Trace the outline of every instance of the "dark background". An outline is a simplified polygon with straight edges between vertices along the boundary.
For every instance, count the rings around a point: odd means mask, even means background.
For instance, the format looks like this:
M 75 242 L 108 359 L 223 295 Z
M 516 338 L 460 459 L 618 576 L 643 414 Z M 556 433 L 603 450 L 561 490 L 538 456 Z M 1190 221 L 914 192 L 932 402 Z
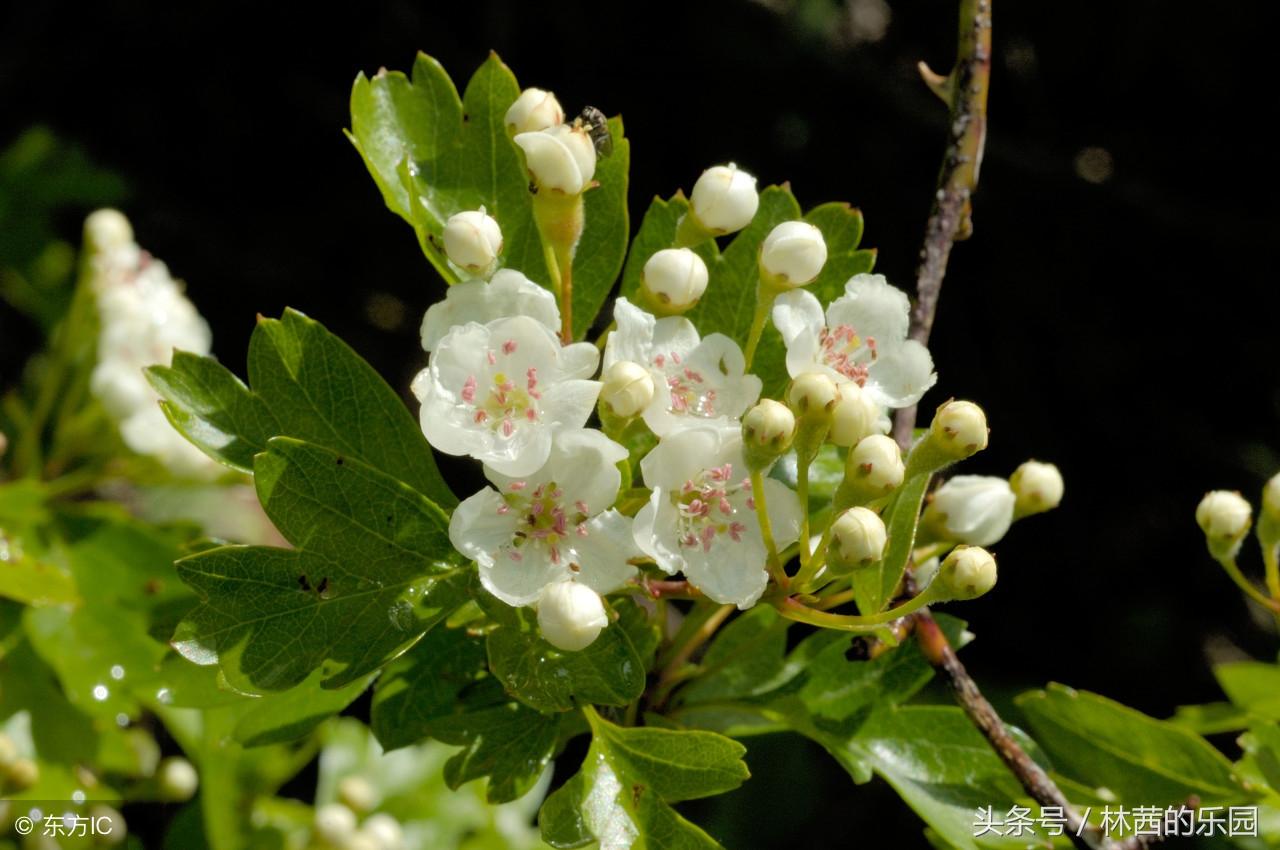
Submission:
M 1051 679 L 1099 691 L 1163 717 L 1180 704 L 1218 698 L 1208 665 L 1242 651 L 1270 657 L 1276 646 L 1205 552 L 1191 513 L 1208 487 L 1238 488 L 1254 499 L 1265 476 L 1280 468 L 1280 302 L 1273 263 L 1277 241 L 1272 26 L 1261 3 L 997 2 L 990 132 L 972 238 L 954 251 L 932 347 L 941 380 L 925 406 L 954 394 L 982 402 L 993 426 L 991 446 L 967 470 L 1004 475 L 1029 456 L 1058 462 L 1068 482 L 1062 509 L 1019 525 L 997 548 L 1002 570 L 998 591 L 961 609 L 980 637 L 963 655 L 997 701 Z M 954 53 L 955 3 L 890 0 L 891 20 L 877 39 L 877 4 L 705 2 L 669 7 L 655 3 L 409 2 L 349 4 L 336 11 L 266 4 L 121 2 L 13 4 L 0 14 L 0 147 L 36 122 L 79 144 L 94 161 L 123 175 L 132 191 L 124 205 L 143 244 L 169 263 L 214 326 L 216 354 L 240 372 L 254 315 L 293 305 L 329 325 L 402 389 L 425 359 L 417 343 L 417 321 L 441 289 L 408 228 L 386 208 L 343 134 L 350 83 L 358 71 L 409 67 L 417 48 L 432 54 L 463 81 L 493 47 L 528 85 L 553 88 L 570 111 L 587 102 L 624 115 L 633 147 L 631 205 L 636 222 L 650 196 L 688 187 L 706 165 L 733 159 L 768 183 L 789 180 L 804 205 L 848 199 L 867 216 L 866 244 L 880 248 L 878 270 L 909 290 L 944 138 L 945 110 L 914 77 L 916 59 L 945 71 Z M 742 792 L 699 811 L 730 847 L 846 847 L 863 826 L 912 847 L 919 832 L 903 806 L 881 806 L 887 791 L 857 789 L 815 749 L 789 738 L 762 742 L 751 758 L 756 779 Z M 0 336 L 5 372 L 39 337 L 12 312 L 2 312 Z M 81 211 L 58 224 L 74 240 Z

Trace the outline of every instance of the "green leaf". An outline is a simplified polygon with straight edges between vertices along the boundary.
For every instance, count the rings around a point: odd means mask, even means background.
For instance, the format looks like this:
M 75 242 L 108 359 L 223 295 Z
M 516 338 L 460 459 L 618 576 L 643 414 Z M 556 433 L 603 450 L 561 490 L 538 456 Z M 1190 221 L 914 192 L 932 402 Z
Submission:
M 622 848 L 719 848 L 712 838 L 671 809 L 671 803 L 724 793 L 737 787 L 750 776 L 741 758 L 746 749 L 734 741 L 709 732 L 619 727 L 605 721 L 589 708 L 585 711 L 592 730 L 592 742 L 580 772 L 547 800 L 539 819 L 545 841 L 556 847 L 576 847 L 595 839 L 603 846 Z
M 257 698 L 235 725 L 233 737 L 247 748 L 294 741 L 311 733 L 327 720 L 343 710 L 358 698 L 374 680 L 376 673 L 357 679 L 338 689 L 323 688 L 320 673 L 311 674 L 304 682 L 286 691 Z
M 251 390 L 213 359 L 176 351 L 171 366 L 148 369 L 149 380 L 165 400 L 162 405 L 173 426 L 214 459 L 245 472 L 253 471 L 253 456 L 265 450 L 271 437 L 286 436 L 309 442 L 363 462 L 406 483 L 447 509 L 458 503 L 441 478 L 428 445 L 413 414 L 405 406 L 396 392 L 352 349 L 318 323 L 291 309 L 280 320 L 260 319 L 251 339 L 248 360 Z
M 1240 742 L 1249 762 L 1275 793 L 1280 793 L 1280 726 L 1275 723 L 1260 723 L 1252 726 L 1246 734 L 1241 737 Z
M 679 693 L 680 704 L 730 700 L 753 696 L 768 690 L 771 682 L 783 668 L 789 622 L 780 616 L 772 606 L 760 605 L 737 617 L 716 636 L 699 665 L 703 672 Z
M 898 490 L 884 517 L 889 539 L 884 559 L 871 567 L 854 571 L 852 582 L 859 611 L 868 616 L 882 611 L 894 597 L 913 549 L 921 507 L 930 479 L 930 475 L 917 475 L 905 482 Z
M 843 294 L 848 280 L 856 274 L 869 273 L 875 265 L 876 253 L 874 249 L 859 250 L 863 229 L 863 219 L 860 211 L 843 202 L 830 202 L 813 208 L 803 218 L 822 232 L 828 249 L 828 259 L 818 277 L 805 288 L 812 292 L 824 306 Z
M 377 469 L 326 448 L 286 438 L 275 438 L 256 464 L 256 484 L 267 514 L 296 549 L 238 546 L 217 547 L 179 561 L 178 573 L 200 596 L 202 604 L 179 625 L 173 646 L 197 664 L 219 663 L 228 682 L 238 690 L 253 693 L 291 688 L 323 665 L 325 688 L 340 688 L 368 674 L 397 655 L 466 601 L 468 578 L 447 538 L 447 517 L 420 493 Z
M 1233 704 L 1253 715 L 1270 720 L 1280 720 L 1280 666 L 1263 662 L 1244 661 L 1215 665 L 1214 673 L 1220 685 Z
M 606 628 L 590 646 L 578 652 L 560 651 L 540 637 L 533 614 L 529 609 L 508 607 L 499 602 L 489 610 L 502 608 L 500 626 L 488 634 L 487 649 L 490 669 L 510 695 L 531 707 L 543 711 L 567 711 L 575 707 L 576 701 L 609 705 L 628 705 L 644 692 L 646 668 L 625 629 L 615 623 Z
M 456 212 L 482 207 L 498 221 L 504 234 L 503 263 L 546 287 L 551 284 L 533 214 L 528 175 L 519 150 L 507 135 L 504 115 L 521 91 L 511 70 L 493 53 L 475 73 L 460 101 L 457 90 L 438 61 L 419 53 L 410 78 L 399 72 L 381 71 L 373 77 L 358 76 L 352 89 L 350 139 L 363 157 L 389 208 L 413 226 L 423 252 L 447 282 L 459 279 L 444 254 L 442 236 L 445 221 Z M 629 148 L 620 119 L 608 122 L 613 141 L 613 155 L 598 160 L 595 179 L 601 185 L 585 193 L 585 225 L 574 263 L 574 331 L 579 338 L 587 331 L 613 285 L 625 253 L 628 231 L 626 200 Z
M 1207 704 L 1179 706 L 1170 721 L 1201 735 L 1209 735 L 1242 730 L 1248 727 L 1250 720 L 1248 712 L 1237 705 L 1227 702 L 1216 702 Z
M 371 726 L 380 743 L 389 751 L 405 747 L 429 737 L 464 747 L 444 767 L 448 786 L 455 789 L 473 779 L 489 777 L 487 796 L 490 802 L 506 802 L 524 795 L 540 778 L 558 742 L 559 718 L 538 712 L 510 699 L 485 669 L 485 642 L 459 629 L 442 628 L 433 630 L 411 650 L 388 666 L 374 694 Z
M 1160 721 L 1095 694 L 1073 690 L 1060 685 L 1051 685 L 1047 690 L 1024 693 L 1016 700 L 1037 739 L 1062 774 L 1086 786 L 1109 788 L 1123 803 L 1161 805 L 1180 803 L 1190 795 L 1198 795 L 1204 802 L 1240 800 L 1246 797 L 1229 761 L 1197 734 L 1171 723 Z

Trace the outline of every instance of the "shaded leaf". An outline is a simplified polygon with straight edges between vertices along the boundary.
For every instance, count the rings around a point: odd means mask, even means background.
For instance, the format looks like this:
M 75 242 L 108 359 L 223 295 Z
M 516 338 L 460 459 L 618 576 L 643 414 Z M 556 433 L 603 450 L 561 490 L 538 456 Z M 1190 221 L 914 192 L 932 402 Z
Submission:
M 884 610 L 895 595 L 913 548 L 922 504 L 931 475 L 917 475 L 906 481 L 898 490 L 884 517 L 888 533 L 888 545 L 883 560 L 870 567 L 856 570 L 851 580 L 860 613 L 870 616 Z

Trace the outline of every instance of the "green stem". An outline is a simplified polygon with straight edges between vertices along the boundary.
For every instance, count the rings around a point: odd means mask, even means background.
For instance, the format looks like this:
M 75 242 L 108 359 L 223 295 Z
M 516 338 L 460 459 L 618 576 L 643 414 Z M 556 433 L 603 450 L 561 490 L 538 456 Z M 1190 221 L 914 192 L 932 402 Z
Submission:
M 776 296 L 774 292 L 767 290 L 763 284 L 757 284 L 757 300 L 756 307 L 751 324 L 744 354 L 746 363 L 745 370 L 749 371 L 752 365 L 755 354 L 763 334 L 766 321 L 772 304 Z
M 1280 602 L 1280 545 L 1269 545 L 1262 546 L 1267 588 L 1273 600 Z
M 669 649 L 670 659 L 662 669 L 651 704 L 655 707 L 661 707 L 677 685 L 696 674 L 697 670 L 685 667 L 693 653 L 709 640 L 735 609 L 735 605 L 727 604 L 710 610 L 709 615 L 694 629 L 688 634 L 684 641 L 676 645 L 672 653 Z
M 807 606 L 790 597 L 784 599 L 774 604 L 780 614 L 789 619 L 829 629 L 863 633 L 878 631 L 886 624 L 912 613 L 928 605 L 932 598 L 927 591 L 896 607 L 874 615 L 865 616 L 843 615 L 833 614 Z
M 804 458 L 799 458 L 797 477 L 797 495 L 800 503 L 801 515 L 801 525 L 799 542 L 799 557 L 801 566 L 800 575 L 806 575 L 809 571 L 809 567 L 812 562 L 810 550 L 809 488 L 809 461 Z
M 767 500 L 763 483 L 763 477 L 759 469 L 751 472 L 750 479 L 752 487 L 752 494 L 764 544 L 767 552 L 767 568 L 774 580 L 780 587 L 785 588 L 790 584 L 780 561 L 776 544 L 773 535 L 767 507 Z
M 1236 564 L 1234 556 L 1218 558 L 1218 562 L 1240 589 L 1262 606 L 1275 613 L 1280 614 L 1280 600 L 1270 598 L 1263 593 L 1246 578 Z

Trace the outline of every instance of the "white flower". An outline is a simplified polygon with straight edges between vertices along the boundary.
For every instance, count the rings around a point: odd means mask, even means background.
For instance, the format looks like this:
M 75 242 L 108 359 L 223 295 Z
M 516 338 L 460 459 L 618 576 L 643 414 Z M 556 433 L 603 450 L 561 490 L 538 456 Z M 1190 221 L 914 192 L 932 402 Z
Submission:
M 594 641 L 608 624 L 609 620 L 600 595 L 585 585 L 572 581 L 561 581 L 547 586 L 537 604 L 537 620 L 540 632 L 547 642 L 560 649 L 575 652 L 584 649 Z
M 1012 524 L 1017 497 L 1006 479 L 992 476 L 960 475 L 950 479 L 938 488 L 926 510 L 923 519 L 946 539 L 976 546 L 989 546 L 1003 538 Z
M 540 131 L 564 123 L 565 115 L 563 109 L 553 93 L 537 88 L 530 87 L 523 90 L 517 99 L 506 112 L 504 120 L 509 132 L 516 134 Z
M 702 258 L 688 248 L 668 248 L 656 252 L 646 262 L 642 270 L 641 285 L 658 303 L 674 310 L 685 310 L 692 306 L 701 298 L 707 287 L 709 276 L 707 268 Z
M 633 305 L 624 298 L 617 298 L 614 312 L 616 329 L 610 333 L 604 353 L 604 366 L 607 370 L 617 360 L 628 360 L 647 366 L 654 378 L 655 396 L 643 413 L 644 421 L 654 433 L 663 436 L 683 425 L 736 419 L 758 399 L 761 387 L 760 378 L 745 373 L 745 358 L 737 343 L 725 335 L 716 333 L 701 339 L 694 325 L 686 318 L 677 316 L 658 319 Z
M 541 131 L 521 133 L 514 137 L 514 142 L 524 151 L 527 168 L 539 188 L 559 191 L 571 195 L 579 194 L 585 190 L 593 177 L 596 165 L 596 153 L 594 144 L 586 130 L 580 127 L 561 124 Z
M 455 548 L 478 563 L 481 582 L 495 596 L 513 606 L 533 605 L 547 585 L 573 579 L 603 595 L 621 588 L 636 572 L 627 560 L 640 555 L 631 537 L 631 520 L 611 508 L 622 481 L 616 464 L 627 456 L 627 450 L 595 430 L 581 429 L 557 433 L 546 464 L 532 474 L 512 477 L 485 466 L 485 475 L 493 485 L 464 500 L 453 512 L 448 533 Z
M 755 177 L 731 163 L 727 166 L 715 166 L 704 171 L 697 180 L 692 190 L 690 202 L 694 216 L 703 227 L 715 235 L 723 235 L 740 230 L 749 224 L 757 211 L 759 202 Z
M 561 320 L 554 294 L 531 281 L 518 271 L 510 269 L 502 269 L 495 273 L 490 281 L 471 280 L 449 287 L 444 301 L 438 302 L 428 308 L 421 325 L 421 339 L 424 350 L 431 352 L 446 334 L 455 327 L 472 322 L 484 324 L 500 318 L 516 316 L 528 316 L 538 321 L 554 333 L 559 333 Z
M 761 246 L 759 262 L 764 272 L 781 284 L 790 287 L 802 286 L 811 282 L 817 277 L 826 262 L 828 254 L 824 238 L 820 230 L 805 221 L 789 221 L 778 225 L 768 234 Z
M 148 384 L 143 370 L 152 365 L 168 365 L 175 349 L 206 356 L 211 350 L 211 329 L 162 263 L 135 244 L 127 218 L 113 210 L 98 210 L 86 220 L 86 235 L 89 247 L 89 285 L 95 296 L 100 322 L 96 364 L 90 378 L 90 390 L 118 424 L 124 442 L 132 451 L 154 457 L 176 474 L 206 477 L 216 474 L 221 468 L 172 428 L 159 407 L 159 396 Z
M 601 384 L 586 379 L 595 372 L 599 354 L 592 343 L 577 343 L 562 347 L 554 332 L 529 316 L 513 316 L 481 324 L 473 322 L 453 328 L 437 345 L 427 368 L 415 377 L 411 389 L 422 404 L 420 418 L 422 430 L 433 447 L 447 454 L 472 456 L 506 475 L 530 475 L 547 461 L 555 432 L 582 428 L 595 405 Z
M 888 284 L 883 276 L 860 274 L 846 282 L 845 294 L 831 302 L 824 313 L 817 298 L 808 291 L 796 289 L 779 295 L 774 304 L 771 316 L 787 347 L 786 364 L 792 377 L 811 371 L 824 371 L 838 382 L 853 382 L 861 386 L 880 407 L 899 408 L 915 404 L 936 381 L 931 356 L 923 344 L 906 338 L 909 325 L 909 303 L 906 294 Z
M 741 429 L 731 425 L 701 425 L 685 428 L 663 438 L 640 463 L 645 483 L 654 490 L 649 502 L 636 515 L 634 526 L 636 544 L 667 573 L 683 572 L 687 580 L 712 600 L 749 609 L 760 597 L 768 584 L 767 556 L 743 452 Z M 763 482 L 774 542 L 780 550 L 799 539 L 800 509 L 797 495 L 781 482 L 767 477 Z
M 447 221 L 443 230 L 443 242 L 446 255 L 453 264 L 474 275 L 483 276 L 492 268 L 503 247 L 503 236 L 498 222 L 481 208 L 477 210 L 468 210 L 452 215 Z
M 601 402 L 609 407 L 613 414 L 620 417 L 629 418 L 638 414 L 649 405 L 655 395 L 655 386 L 653 378 L 649 370 L 639 364 L 626 360 L 616 360 L 602 374 Z

